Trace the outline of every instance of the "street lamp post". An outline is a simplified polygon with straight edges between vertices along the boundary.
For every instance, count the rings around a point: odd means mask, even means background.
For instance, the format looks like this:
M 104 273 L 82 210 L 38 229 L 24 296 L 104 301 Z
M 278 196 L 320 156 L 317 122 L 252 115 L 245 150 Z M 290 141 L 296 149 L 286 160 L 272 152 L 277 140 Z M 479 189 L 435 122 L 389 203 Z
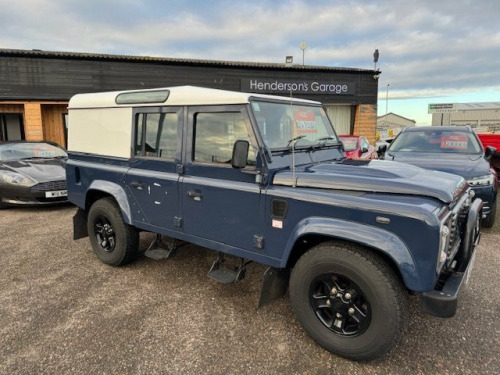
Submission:
M 307 44 L 305 42 L 301 42 L 299 46 L 303 53 L 303 65 L 304 67 L 305 57 L 305 51 L 307 47 Z
M 387 84 L 386 93 L 386 117 L 388 113 L 388 96 L 389 88 L 390 84 Z
M 388 126 L 388 117 L 387 119 L 388 113 L 388 96 L 389 88 L 390 84 L 387 84 L 386 89 L 386 108 L 385 123 L 387 128 Z

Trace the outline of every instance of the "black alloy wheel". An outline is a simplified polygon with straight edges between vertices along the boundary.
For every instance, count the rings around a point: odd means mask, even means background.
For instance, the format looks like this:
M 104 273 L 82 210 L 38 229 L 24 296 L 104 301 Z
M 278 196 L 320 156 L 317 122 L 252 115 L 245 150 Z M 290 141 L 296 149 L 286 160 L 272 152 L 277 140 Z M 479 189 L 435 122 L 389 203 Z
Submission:
M 114 251 L 116 243 L 115 232 L 108 218 L 102 215 L 98 215 L 94 222 L 94 231 L 96 238 L 97 243 L 101 247 L 103 251 L 110 253 Z
M 329 273 L 318 276 L 312 283 L 310 293 L 310 303 L 317 317 L 328 329 L 336 334 L 343 336 L 355 336 L 364 333 L 369 326 L 371 319 L 371 310 L 370 305 L 366 297 L 356 283 L 347 277 L 333 273 Z

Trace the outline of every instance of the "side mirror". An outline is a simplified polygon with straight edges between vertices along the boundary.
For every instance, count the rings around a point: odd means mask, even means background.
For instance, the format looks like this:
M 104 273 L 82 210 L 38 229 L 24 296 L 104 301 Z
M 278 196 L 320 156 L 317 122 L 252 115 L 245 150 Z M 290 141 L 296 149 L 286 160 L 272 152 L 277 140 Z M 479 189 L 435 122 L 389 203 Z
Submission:
M 490 160 L 492 158 L 496 151 L 496 148 L 491 146 L 486 146 L 485 151 L 485 156 L 486 160 Z
M 378 157 L 381 159 L 383 159 L 385 153 L 387 149 L 387 145 L 383 145 L 379 146 L 379 147 L 377 151 Z
M 248 159 L 249 141 L 239 140 L 234 143 L 231 163 L 232 167 L 240 169 L 246 167 Z

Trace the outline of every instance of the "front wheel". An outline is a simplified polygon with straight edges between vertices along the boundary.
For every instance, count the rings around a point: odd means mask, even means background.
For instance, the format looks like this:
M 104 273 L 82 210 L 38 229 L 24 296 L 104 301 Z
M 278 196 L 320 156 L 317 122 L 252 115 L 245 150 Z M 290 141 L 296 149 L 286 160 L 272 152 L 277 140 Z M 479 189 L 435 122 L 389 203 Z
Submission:
M 292 272 L 290 282 L 290 295 L 292 304 L 298 319 L 308 334 L 323 347 L 332 352 L 354 360 L 371 360 L 383 355 L 397 343 L 403 331 L 405 316 L 407 310 L 408 296 L 392 269 L 377 255 L 361 247 L 347 243 L 328 242 L 314 247 L 299 259 Z
M 493 203 L 492 209 L 488 216 L 482 220 L 482 226 L 485 228 L 491 228 L 494 226 L 496 215 L 496 207 L 497 203 L 496 199 Z
M 112 198 L 104 198 L 95 202 L 91 207 L 88 215 L 87 226 L 91 244 L 94 251 L 100 260 L 107 264 L 115 266 L 123 265 L 130 262 L 137 255 L 139 243 L 139 234 L 137 230 L 124 222 L 120 209 Z

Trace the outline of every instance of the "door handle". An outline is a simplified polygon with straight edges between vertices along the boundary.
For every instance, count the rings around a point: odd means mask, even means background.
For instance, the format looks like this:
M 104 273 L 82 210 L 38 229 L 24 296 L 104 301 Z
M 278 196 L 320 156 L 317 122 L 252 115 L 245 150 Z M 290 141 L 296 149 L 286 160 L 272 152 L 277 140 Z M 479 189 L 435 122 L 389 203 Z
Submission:
M 136 181 L 133 181 L 129 184 L 133 187 L 137 188 L 138 190 L 142 190 L 144 186 L 144 184 Z
M 190 197 L 194 199 L 196 201 L 201 201 L 202 197 L 202 193 L 196 190 L 189 190 L 187 193 L 188 197 Z

